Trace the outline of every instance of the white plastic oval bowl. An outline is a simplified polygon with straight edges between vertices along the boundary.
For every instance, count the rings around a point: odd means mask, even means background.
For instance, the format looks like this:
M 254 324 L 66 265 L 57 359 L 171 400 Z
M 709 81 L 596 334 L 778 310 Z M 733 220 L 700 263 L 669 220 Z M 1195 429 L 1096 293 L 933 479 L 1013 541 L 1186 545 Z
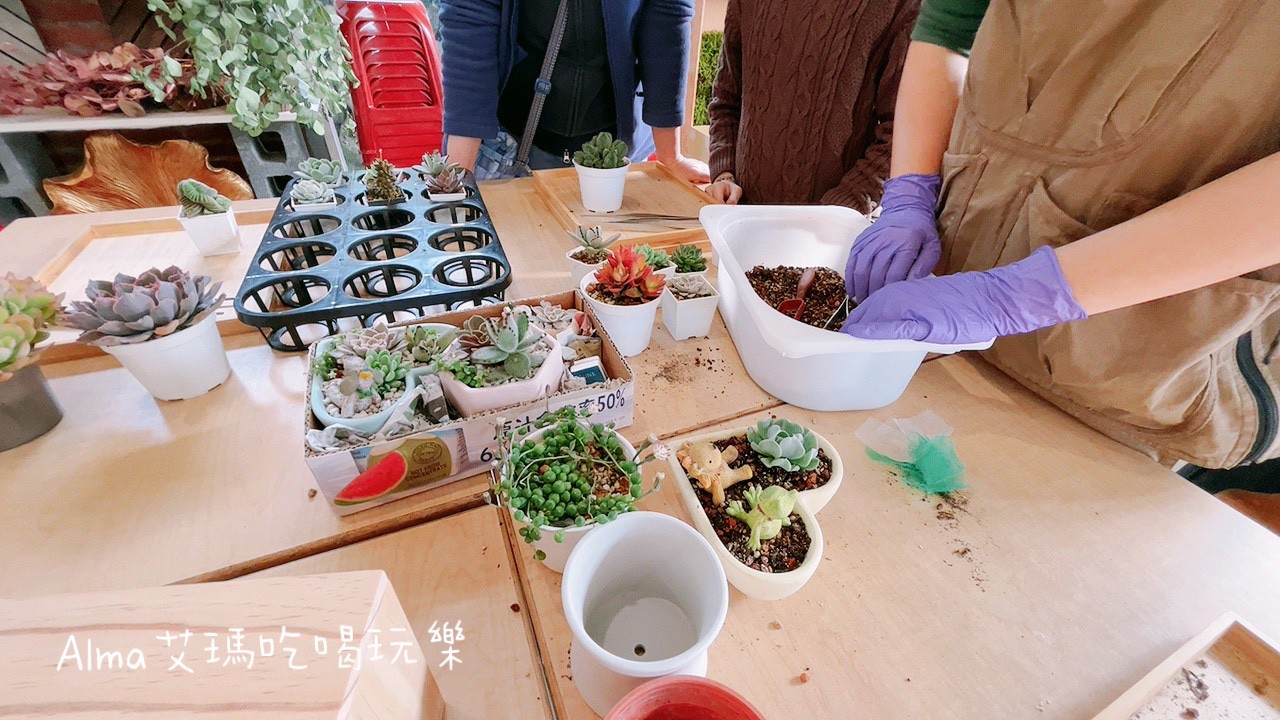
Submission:
M 703 509 L 685 471 L 676 457 L 676 451 L 686 442 L 712 442 L 744 434 L 753 426 L 745 426 L 736 428 L 699 434 L 681 439 L 678 445 L 673 444 L 669 461 L 672 472 L 672 478 L 695 528 L 707 539 L 720 559 L 729 582 L 749 597 L 762 600 L 777 600 L 795 593 L 811 578 L 822 558 L 824 543 L 822 532 L 815 516 L 831 500 L 843 481 L 843 463 L 837 451 L 822 435 L 814 433 L 820 447 L 832 461 L 832 477 L 820 488 L 799 492 L 795 511 L 805 525 L 811 540 L 809 551 L 801 565 L 794 570 L 783 573 L 767 573 L 750 568 L 735 557 L 721 542 Z
M 570 555 L 577 544 L 588 532 L 597 527 L 597 523 L 591 522 L 580 528 L 575 526 L 564 528 L 545 526 L 540 527 L 541 538 L 531 544 L 534 552 L 541 550 L 546 557 L 541 561 L 545 567 L 556 572 L 563 572 Z M 614 431 L 625 456 L 629 459 L 635 455 L 635 448 L 624 436 Z M 516 442 L 522 442 L 538 439 L 549 431 L 550 427 L 533 431 Z M 554 538 L 555 534 L 562 531 L 566 534 L 563 542 L 556 542 Z M 580 422 L 578 423 L 587 428 L 591 423 Z M 517 525 L 526 525 L 517 521 Z

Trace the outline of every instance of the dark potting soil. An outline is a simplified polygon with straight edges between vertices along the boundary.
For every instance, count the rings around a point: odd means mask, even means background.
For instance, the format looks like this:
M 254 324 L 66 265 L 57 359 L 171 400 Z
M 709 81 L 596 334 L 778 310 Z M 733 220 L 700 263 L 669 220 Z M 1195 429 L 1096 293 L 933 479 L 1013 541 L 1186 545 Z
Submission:
M 807 472 L 789 472 L 780 468 L 771 468 L 761 462 L 758 453 L 752 449 L 745 436 L 737 436 L 716 441 L 712 444 L 719 449 L 724 450 L 731 446 L 737 448 L 738 458 L 731 465 L 735 467 L 750 466 L 753 472 L 752 479 L 739 482 L 743 485 L 755 483 L 765 487 L 778 484 L 788 490 L 806 491 L 823 486 L 830 480 L 832 473 L 832 463 L 828 455 L 820 447 L 818 453 L 818 465 L 815 470 Z
M 839 273 L 829 268 L 818 268 L 815 279 L 804 299 L 805 307 L 799 321 L 821 328 L 830 320 L 826 328 L 838 331 L 848 313 L 841 305 L 847 297 L 843 280 Z M 768 304 L 775 309 L 786 300 L 794 298 L 805 268 L 783 266 L 770 268 L 757 265 L 745 274 L 754 291 Z M 849 308 L 855 304 L 850 300 Z
M 570 255 L 572 259 L 585 264 L 595 264 L 603 262 L 607 260 L 609 256 L 608 251 L 604 250 L 583 248 Z
M 748 547 L 750 532 L 748 525 L 725 513 L 729 503 L 739 499 L 746 506 L 743 495 L 752 481 L 742 481 L 728 488 L 725 493 L 726 501 L 725 506 L 717 506 L 712 502 L 710 493 L 700 488 L 697 481 L 690 478 L 690 482 L 700 503 L 719 539 L 736 558 L 752 569 L 769 573 L 781 573 L 797 569 L 807 556 L 811 542 L 804 523 L 796 513 L 789 515 L 790 525 L 783 528 L 779 535 L 770 540 L 762 541 L 760 551 L 754 554 Z
M 600 302 L 613 305 L 631 306 L 645 304 L 645 302 L 652 302 L 652 300 L 648 301 L 632 298 L 625 298 L 626 302 L 617 302 L 613 297 L 600 292 L 598 283 L 593 283 L 588 285 L 586 290 L 588 295 Z

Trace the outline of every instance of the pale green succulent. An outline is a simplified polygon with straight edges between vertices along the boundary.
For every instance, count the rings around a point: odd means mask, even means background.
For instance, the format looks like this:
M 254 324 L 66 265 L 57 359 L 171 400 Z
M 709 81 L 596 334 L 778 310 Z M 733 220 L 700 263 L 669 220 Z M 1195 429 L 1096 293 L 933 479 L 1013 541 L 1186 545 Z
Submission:
M 53 295 L 41 284 L 30 278 L 19 278 L 10 273 L 0 279 L 0 381 L 6 380 L 14 372 L 34 362 L 38 355 L 34 346 L 50 337 L 47 328 L 57 323 L 60 317 L 62 295 Z
M 471 349 L 469 355 L 472 363 L 480 365 L 501 365 L 503 370 L 512 377 L 520 379 L 529 378 L 540 363 L 533 358 L 530 352 L 542 337 L 540 333 L 530 331 L 528 316 L 522 313 L 512 313 L 503 321 L 473 317 L 468 320 L 467 330 L 473 332 L 479 331 L 486 343 Z M 482 323 L 474 323 L 479 318 Z
M 644 256 L 650 266 L 655 270 L 660 270 L 671 266 L 671 256 L 663 250 L 653 248 L 646 244 L 636 247 L 636 252 Z
M 771 486 L 763 490 L 757 485 L 750 485 L 742 495 L 748 506 L 744 508 L 742 501 L 735 500 L 726 507 L 726 514 L 745 523 L 751 532 L 747 547 L 754 552 L 760 550 L 762 541 L 774 539 L 781 532 L 782 528 L 790 525 L 790 516 L 793 511 L 798 498 L 798 492 L 794 490 L 787 490 L 779 486 Z
M 620 168 L 627 164 L 627 146 L 622 140 L 615 140 L 609 132 L 601 132 L 594 137 L 573 154 L 573 161 L 583 167 L 601 169 L 609 169 Z
M 403 356 L 398 352 L 391 352 L 385 349 L 369 353 L 364 360 L 366 367 L 375 373 L 375 388 L 380 395 L 385 395 L 404 386 L 406 377 L 410 368 Z
M 299 205 L 320 204 L 334 202 L 335 196 L 332 187 L 317 181 L 309 179 L 299 179 L 294 184 L 290 192 L 291 200 L 295 206 Z
M 77 342 L 106 346 L 138 343 L 172 334 L 197 323 L 215 310 L 226 296 L 218 294 L 221 284 L 204 275 L 194 276 L 172 265 L 165 270 L 151 269 L 135 277 L 119 274 L 111 281 L 90 281 L 86 289 L 87 300 L 71 302 L 71 312 L 65 317 L 68 324 L 83 331 Z
M 443 154 L 438 151 L 433 151 L 422 156 L 422 162 L 414 167 L 415 170 L 430 178 L 441 174 L 447 171 L 452 171 L 463 172 L 461 167 L 455 163 L 449 161 L 448 156 Z
M 318 158 L 308 158 L 299 163 L 298 168 L 293 174 L 297 178 L 311 180 L 333 188 L 342 183 L 342 169 L 340 164 L 333 160 Z
M 177 191 L 181 205 L 181 217 L 190 218 L 206 215 L 219 214 L 228 212 L 231 207 L 231 201 L 211 187 L 194 179 L 188 178 L 178 182 Z
M 421 363 L 430 362 L 444 351 L 457 336 L 457 331 L 443 331 L 422 326 L 409 326 L 406 331 L 406 338 L 407 350 L 414 360 Z
M 811 471 L 817 468 L 819 462 L 816 436 L 809 430 L 789 421 L 778 419 L 776 420 L 761 420 L 756 426 L 748 431 L 747 436 L 750 447 L 759 454 L 761 462 L 769 467 L 782 469 L 788 472 Z
M 598 264 L 606 261 L 609 256 L 608 248 L 620 238 L 620 234 L 614 234 L 605 239 L 601 227 L 590 228 L 578 225 L 576 231 L 568 232 L 569 236 L 583 248 L 574 254 L 576 259 L 587 264 Z

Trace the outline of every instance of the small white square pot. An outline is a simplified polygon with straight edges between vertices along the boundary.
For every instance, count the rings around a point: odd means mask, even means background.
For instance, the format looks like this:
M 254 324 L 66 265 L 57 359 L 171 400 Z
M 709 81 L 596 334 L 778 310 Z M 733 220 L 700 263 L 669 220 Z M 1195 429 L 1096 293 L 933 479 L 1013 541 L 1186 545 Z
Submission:
M 240 249 L 239 229 L 234 216 L 234 211 L 187 218 L 179 214 L 178 219 L 202 256 L 210 256 L 239 253 Z
M 670 265 L 665 268 L 654 270 L 655 273 L 664 276 L 668 281 L 674 278 L 677 273 L 674 265 Z
M 622 207 L 626 178 L 630 162 L 620 168 L 606 169 L 589 168 L 579 165 L 575 160 L 574 164 L 579 181 L 582 203 L 585 209 L 592 212 L 614 212 Z
M 428 197 L 431 202 L 440 203 L 458 202 L 466 199 L 466 191 L 454 193 L 434 193 L 428 192 Z
M 606 263 L 587 264 L 574 259 L 571 255 L 583 249 L 580 247 L 576 247 L 565 253 L 566 265 L 571 276 L 572 287 L 577 287 L 585 276 L 593 273 Z
M 671 337 L 678 341 L 694 337 L 705 337 L 709 335 L 719 299 L 713 287 L 711 296 L 682 300 L 677 299 L 669 287 L 663 290 L 661 301 L 663 323 Z

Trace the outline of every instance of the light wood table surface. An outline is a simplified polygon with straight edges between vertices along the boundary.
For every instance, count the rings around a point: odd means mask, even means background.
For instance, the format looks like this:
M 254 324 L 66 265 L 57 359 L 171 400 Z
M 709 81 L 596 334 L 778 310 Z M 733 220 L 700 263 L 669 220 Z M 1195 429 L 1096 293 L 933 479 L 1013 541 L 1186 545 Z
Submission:
M 785 406 L 771 411 L 817 430 L 839 450 L 847 468 L 843 486 L 818 517 L 827 547 L 816 574 L 797 594 L 777 602 L 754 601 L 731 588 L 728 620 L 710 651 L 709 675 L 742 693 L 767 717 L 985 720 L 993 718 L 1089 719 L 1226 611 L 1235 611 L 1269 636 L 1280 636 L 1280 539 L 1160 466 L 1079 424 L 978 360 L 956 357 L 925 364 L 897 404 L 871 413 L 815 413 Z M 967 505 L 960 511 L 924 497 L 867 459 L 853 432 L 868 418 L 907 418 L 930 408 L 955 427 L 954 441 L 968 471 Z M 559 718 L 573 720 L 593 717 L 571 680 L 568 652 L 570 635 L 561 607 L 558 575 L 532 561 L 530 550 L 514 537 Z M 688 518 L 672 485 L 639 506 Z M 727 423 L 743 427 L 768 412 Z
M 450 720 L 532 720 L 552 717 L 525 607 L 497 509 L 483 507 L 261 571 L 248 577 L 275 577 L 374 569 L 385 570 L 427 659 L 427 664 L 448 706 L 446 714 Z M 442 625 L 461 622 L 464 639 L 455 644 L 461 664 L 443 668 L 443 635 L 433 638 L 432 624 L 442 633 Z
M 225 579 L 385 533 L 478 505 L 488 477 L 479 476 L 340 519 L 327 507 L 303 461 L 301 429 L 306 378 L 304 354 L 273 352 L 254 331 L 224 337 L 233 374 L 227 383 L 204 396 L 180 402 L 156 402 L 114 359 L 96 352 L 80 359 L 43 364 L 66 417 L 50 434 L 0 456 L 0 483 L 6 498 L 0 505 L 0 541 L 10 560 L 0 564 L 0 597 L 149 586 L 185 580 Z M 724 326 L 717 320 L 712 338 L 675 343 L 659 324 L 649 350 L 631 361 L 637 384 L 636 423 L 625 433 L 636 440 L 650 433 L 669 435 L 779 404 L 749 380 Z M 487 184 L 483 193 L 514 269 L 511 299 L 562 291 L 570 284 L 561 258 L 572 242 L 550 215 L 528 179 Z M 131 222 L 151 233 L 178 233 L 174 207 L 147 210 L 21 220 L 0 233 L 0 269 L 35 275 L 89 231 L 110 235 Z M 275 201 L 237 202 L 237 213 L 260 213 Z M 81 345 L 67 352 L 55 347 L 49 357 L 86 355 Z M 257 247 L 250 239 L 266 225 L 245 226 L 246 248 Z M 698 389 L 681 401 L 672 391 Z

